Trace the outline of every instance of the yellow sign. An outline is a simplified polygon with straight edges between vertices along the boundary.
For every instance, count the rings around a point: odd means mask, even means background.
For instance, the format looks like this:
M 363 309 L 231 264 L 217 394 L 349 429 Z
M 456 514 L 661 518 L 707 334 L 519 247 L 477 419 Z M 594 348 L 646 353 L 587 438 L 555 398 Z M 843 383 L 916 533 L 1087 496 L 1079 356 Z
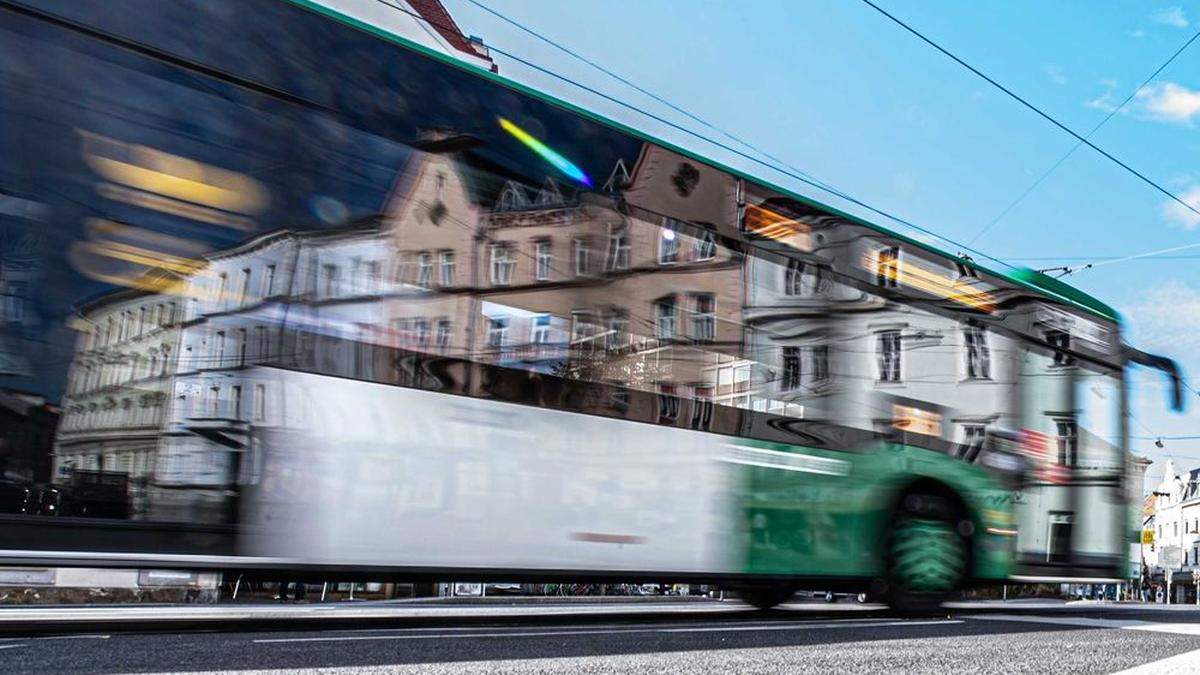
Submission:
M 1141 533 L 1141 543 L 1144 545 L 1149 545 L 1154 544 L 1155 538 L 1154 530 L 1150 529 L 1144 529 Z

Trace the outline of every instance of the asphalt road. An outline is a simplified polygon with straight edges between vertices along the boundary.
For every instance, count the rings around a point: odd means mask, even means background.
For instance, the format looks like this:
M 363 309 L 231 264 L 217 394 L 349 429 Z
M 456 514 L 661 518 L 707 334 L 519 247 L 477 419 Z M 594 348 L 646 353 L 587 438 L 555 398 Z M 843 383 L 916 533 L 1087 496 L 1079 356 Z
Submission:
M 364 629 L 292 630 L 282 621 L 254 631 L 84 633 L 0 639 L 0 672 L 74 672 L 78 673 L 319 669 L 323 672 L 475 673 L 759 673 L 804 672 L 1107 673 L 1142 666 L 1145 672 L 1200 672 L 1200 609 L 1168 611 L 1135 607 L 1093 606 L 959 607 L 935 617 L 912 619 L 856 608 L 815 611 L 802 607 L 764 613 L 734 608 L 716 613 L 693 607 L 600 615 L 547 614 L 548 607 L 530 607 L 513 616 L 468 625 L 458 619 L 426 620 L 424 625 Z

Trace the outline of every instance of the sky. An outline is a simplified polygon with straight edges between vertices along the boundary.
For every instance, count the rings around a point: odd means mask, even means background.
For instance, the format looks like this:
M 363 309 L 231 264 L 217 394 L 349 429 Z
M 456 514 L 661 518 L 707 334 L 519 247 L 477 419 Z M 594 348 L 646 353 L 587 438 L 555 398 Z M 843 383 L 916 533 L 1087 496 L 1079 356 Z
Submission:
M 985 228 L 1077 143 L 1074 139 L 858 0 L 761 0 L 747 1 L 610 0 L 602 3 L 558 0 L 478 0 L 487 6 L 608 68 L 672 103 L 856 198 L 1010 263 L 1041 269 L 1200 243 L 1200 218 L 1087 147 L 1080 148 L 1001 220 Z M 880 6 L 1083 135 L 1099 123 L 1200 29 L 1200 2 L 981 2 L 876 0 Z M 502 74 L 717 160 L 885 226 L 893 225 L 878 216 L 637 113 L 648 111 L 728 144 L 732 142 L 483 11 L 469 0 L 443 0 L 465 33 L 481 36 L 485 43 L 629 103 L 633 109 L 620 107 L 494 51 Z M 1091 137 L 1091 141 L 1200 209 L 1200 45 L 1198 39 Z M 1200 251 L 1199 247 L 1163 257 L 1105 264 L 1072 273 L 1065 280 L 1120 310 L 1132 345 L 1176 358 L 1200 390 Z M 1163 379 L 1155 371 L 1133 371 L 1133 436 L 1200 435 L 1200 396 L 1190 392 L 1186 414 L 1167 411 Z M 1134 439 L 1131 449 L 1155 461 L 1147 484 L 1156 483 L 1167 455 L 1181 468 L 1200 467 L 1200 440 L 1169 440 L 1159 450 L 1152 439 Z

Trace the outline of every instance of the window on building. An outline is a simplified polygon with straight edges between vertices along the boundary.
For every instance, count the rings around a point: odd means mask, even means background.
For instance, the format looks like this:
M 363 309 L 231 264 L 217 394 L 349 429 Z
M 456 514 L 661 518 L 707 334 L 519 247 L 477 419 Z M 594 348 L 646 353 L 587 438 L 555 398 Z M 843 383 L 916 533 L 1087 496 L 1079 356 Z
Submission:
M 1066 331 L 1058 330 L 1048 330 L 1044 334 L 1047 343 L 1054 349 L 1053 362 L 1053 366 L 1068 366 L 1073 364 L 1073 358 L 1068 354 L 1066 350 L 1070 349 L 1070 335 Z
M 604 338 L 604 348 L 610 350 L 621 349 L 627 345 L 629 340 L 628 331 L 628 320 L 624 311 L 619 309 L 613 309 L 608 313 L 606 321 L 606 332 Z
M 962 442 L 960 448 L 960 456 L 968 461 L 973 461 L 978 455 L 983 446 L 984 441 L 986 437 L 986 429 L 985 425 L 979 424 L 964 424 L 962 427 Z
M 709 343 L 715 339 L 715 295 L 707 293 L 693 294 L 692 334 L 692 338 L 697 342 Z
M 672 424 L 677 423 L 680 405 L 680 401 L 674 384 L 667 384 L 663 383 L 658 385 L 658 393 L 657 397 L 658 405 L 658 424 Z
M 585 239 L 575 239 L 572 243 L 573 247 L 574 271 L 576 276 L 585 276 L 591 274 L 591 250 L 589 242 Z
M 398 253 L 395 258 L 393 270 L 393 282 L 398 285 L 408 283 L 410 272 L 411 274 L 411 261 L 408 257 L 412 254 L 404 253 Z
M 516 262 L 511 245 L 506 243 L 498 243 L 491 246 L 491 281 L 493 285 L 506 286 L 512 283 Z
M 900 272 L 899 264 L 900 260 L 900 247 L 892 246 L 879 250 L 876 254 L 876 282 L 878 286 L 886 288 L 898 288 Z
M 261 384 L 256 384 L 254 390 L 254 420 L 261 421 L 266 418 L 266 402 L 265 385 Z
M 897 330 L 879 332 L 877 339 L 877 352 L 878 378 L 880 382 L 900 382 L 902 378 L 902 370 L 901 366 L 902 352 L 901 333 Z
M 213 360 L 209 367 L 219 368 L 224 367 L 225 349 L 225 341 L 226 335 L 224 331 L 217 331 L 214 338 Z
M 454 250 L 444 250 L 440 252 L 440 285 L 444 287 L 452 286 L 455 284 L 456 270 L 456 259 Z
M 671 218 L 665 218 L 663 226 L 660 231 L 658 250 L 658 261 L 660 265 L 668 265 L 678 263 L 680 244 L 679 229 L 681 229 L 678 221 Z
M 506 344 L 509 321 L 508 317 L 497 317 L 489 320 L 488 335 L 488 346 L 492 348 L 501 348 Z
M 716 235 L 711 231 L 706 230 L 703 234 L 694 241 L 693 254 L 694 261 L 707 261 L 713 259 L 716 254 Z
M 551 241 L 547 240 L 535 241 L 535 257 L 536 261 L 535 276 L 535 280 L 540 281 L 547 281 L 551 280 L 553 262 L 552 245 Z
M 630 246 L 628 232 L 624 226 L 612 226 L 609 232 L 609 242 L 606 260 L 606 269 L 610 271 L 625 270 L 630 267 Z
M 674 298 L 670 296 L 658 300 L 655 305 L 656 329 L 656 337 L 660 340 L 672 340 L 677 337 L 676 312 L 676 302 Z
M 209 402 L 208 415 L 211 418 L 216 418 L 220 416 L 220 391 L 219 387 L 215 386 L 209 388 L 209 393 L 208 404 Z
M 1078 443 L 1076 422 L 1072 420 L 1059 419 L 1055 421 L 1057 436 L 1058 463 L 1063 466 L 1072 467 L 1076 466 Z
M 260 362 L 264 362 L 270 358 L 270 354 L 269 337 L 266 328 L 262 326 L 255 327 L 255 339 L 257 347 L 256 357 Z
M 541 345 L 549 343 L 550 339 L 551 317 L 549 314 L 541 314 L 533 317 L 531 332 L 531 343 Z
M 981 327 L 968 325 L 963 328 L 963 334 L 965 349 L 965 366 L 967 377 L 973 379 L 990 379 L 990 349 L 988 343 L 986 331 Z
M 238 305 L 245 305 L 250 296 L 252 275 L 251 269 L 245 267 L 241 272 L 241 282 L 239 292 L 239 296 Z
M 594 314 L 588 311 L 573 311 L 572 317 L 571 343 L 576 349 L 590 351 L 596 347 L 596 336 L 598 332 Z
M 433 281 L 433 261 L 432 254 L 427 251 L 422 251 L 418 253 L 418 261 L 416 285 L 422 288 L 430 288 Z
M 428 319 L 415 319 L 412 324 L 412 338 L 417 348 L 423 350 L 428 347 L 430 336 L 430 327 Z
M 802 383 L 802 361 L 801 348 L 794 346 L 784 346 L 782 349 L 782 366 L 781 389 L 784 391 L 793 391 L 800 388 Z
M 273 296 L 275 291 L 274 287 L 275 283 L 276 265 L 271 264 L 266 266 L 262 283 L 262 296 L 265 298 Z
M 435 331 L 435 340 L 436 346 L 440 351 L 444 351 L 449 347 L 451 339 L 451 321 L 448 319 L 438 319 Z
M 147 311 L 147 307 L 143 306 L 139 308 L 137 327 L 137 335 L 141 335 L 145 332 Z
M 333 298 L 337 296 L 339 292 L 339 270 L 337 265 L 329 264 L 322 265 L 323 293 L 323 298 Z
M 689 426 L 693 429 L 708 430 L 711 426 L 713 411 L 713 389 L 709 386 L 696 386 L 693 391 L 692 414 Z
M 223 307 L 227 306 L 229 299 L 228 294 L 227 273 L 221 271 L 218 275 L 218 286 L 216 300 L 218 306 Z
M 794 258 L 788 260 L 787 266 L 784 272 L 784 295 L 799 297 L 812 297 L 819 289 L 822 278 L 821 268 Z
M 816 345 L 809 348 L 811 359 L 811 378 L 814 383 L 818 383 L 823 382 L 829 379 L 830 372 L 829 363 L 829 345 Z
M 236 420 L 241 420 L 243 408 L 242 407 L 242 387 L 239 385 L 235 385 L 231 387 L 232 407 L 232 418 Z
M 354 257 L 351 261 L 351 270 L 349 282 L 349 287 L 352 294 L 357 294 L 361 292 L 365 289 L 364 278 L 364 266 L 361 257 Z
M 367 292 L 371 294 L 378 294 L 382 288 L 382 282 L 381 263 L 378 261 L 370 261 L 366 264 L 367 274 Z
M 245 366 L 247 361 L 248 342 L 247 332 L 245 328 L 240 328 L 237 333 L 238 351 L 238 357 L 237 366 Z

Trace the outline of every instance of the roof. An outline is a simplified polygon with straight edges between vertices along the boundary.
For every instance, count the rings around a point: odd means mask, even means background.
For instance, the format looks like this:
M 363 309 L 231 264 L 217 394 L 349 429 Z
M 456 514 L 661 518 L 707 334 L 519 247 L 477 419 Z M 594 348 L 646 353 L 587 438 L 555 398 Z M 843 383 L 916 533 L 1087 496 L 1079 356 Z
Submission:
M 419 14 L 454 48 L 469 55 L 486 60 L 491 62 L 491 57 L 481 50 L 476 49 L 475 45 L 463 34 L 452 17 L 439 0 L 407 0 L 408 4 Z
M 1002 272 L 982 265 L 975 261 L 845 212 L 784 187 L 703 156 L 696 152 L 655 137 L 647 133 L 493 72 L 471 67 L 451 57 L 382 28 L 366 23 L 328 7 L 306 0 L 285 0 L 290 3 L 329 17 L 468 73 L 517 92 L 537 99 L 646 142 L 652 143 L 784 195 L 825 210 L 850 221 L 889 235 L 909 245 L 926 250 L 987 274 L 1002 278 L 1014 284 L 1060 300 L 1106 320 L 1120 322 L 1120 315 L 1099 300 L 1069 285 L 1029 269 L 1018 269 L 1011 273 Z M 445 14 L 445 8 L 436 0 L 412 0 L 414 8 L 426 2 L 434 4 Z

